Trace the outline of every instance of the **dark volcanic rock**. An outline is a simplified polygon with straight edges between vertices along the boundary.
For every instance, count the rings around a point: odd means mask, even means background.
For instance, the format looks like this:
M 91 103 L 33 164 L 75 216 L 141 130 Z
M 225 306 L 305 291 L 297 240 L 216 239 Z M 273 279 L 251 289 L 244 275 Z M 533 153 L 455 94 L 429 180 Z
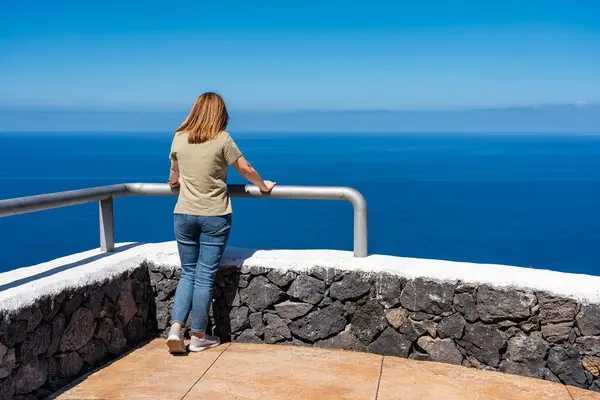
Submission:
M 357 337 L 366 345 L 370 344 L 381 332 L 385 330 L 388 326 L 383 307 L 375 300 L 369 300 L 366 304 L 358 309 L 354 314 L 351 321 L 351 332 Z
M 87 299 L 84 304 L 84 306 L 92 311 L 95 317 L 98 317 L 102 308 L 102 303 L 104 296 L 105 291 L 103 286 L 96 288 L 92 291 Z
M 573 321 L 575 317 L 577 306 L 577 302 L 573 300 L 556 296 L 543 292 L 539 292 L 537 295 L 539 306 L 539 313 L 540 319 L 543 324 L 564 322 Z
M 284 340 L 293 338 L 292 337 L 290 330 L 288 326 L 278 315 L 272 314 L 267 314 L 264 316 L 264 320 L 267 324 L 264 330 L 264 342 L 270 344 L 278 342 Z
M 548 360 L 548 368 L 560 379 L 562 383 L 579 387 L 584 388 L 587 378 L 576 347 L 566 343 L 565 345 L 555 346 L 550 349 Z
M 230 315 L 230 324 L 231 332 L 234 333 L 246 328 L 249 326 L 249 321 L 248 317 L 249 311 L 248 307 L 243 306 L 241 307 L 236 307 L 232 308 Z
M 464 336 L 459 342 L 468 353 L 489 366 L 493 367 L 497 367 L 499 363 L 501 350 L 505 348 L 507 344 L 507 338 L 505 333 L 501 331 L 493 325 L 487 325 L 480 322 L 473 324 L 467 324 L 465 328 Z
M 27 335 L 27 321 L 23 320 L 19 321 L 10 321 L 10 320 L 4 324 L 4 335 L 3 343 L 8 347 L 14 347 L 17 343 L 21 343 Z
M 77 376 L 81 370 L 83 366 L 83 360 L 80 355 L 76 352 L 70 352 L 57 355 L 51 361 L 49 367 L 49 375 L 54 378 L 69 378 Z
M 582 305 L 581 310 L 576 317 L 577 325 L 583 336 L 591 336 L 600 335 L 600 305 L 591 304 L 593 305 Z
M 585 337 L 580 337 L 576 339 L 577 346 L 579 349 L 579 353 L 584 355 L 600 357 L 600 337 L 591 337 L 583 336 Z
M 458 313 L 453 314 L 453 315 L 443 318 L 437 328 L 437 331 L 441 339 L 447 338 L 460 339 L 463 335 L 464 329 L 466 325 L 465 319 Z
M 46 356 L 51 356 L 56 353 L 59 347 L 61 339 L 65 329 L 66 323 L 66 319 L 63 314 L 58 314 L 54 319 L 51 326 L 52 328 L 51 342 L 46 352 Z
M 291 332 L 296 336 L 304 340 L 312 342 L 332 336 L 342 331 L 346 325 L 346 321 L 343 308 L 339 304 L 335 304 L 313 312 L 293 322 L 290 326 Z
M 466 321 L 473 322 L 477 321 L 479 319 L 479 315 L 477 311 L 476 303 L 472 295 L 468 293 L 460 293 L 455 295 L 453 301 L 455 309 L 464 317 Z
M 252 329 L 257 336 L 263 336 L 264 334 L 264 328 L 263 317 L 261 312 L 257 312 L 249 315 L 249 322 Z
M 296 273 L 289 271 L 284 271 L 273 269 L 267 274 L 267 278 L 273 283 L 278 286 L 283 288 L 293 281 L 296 276 Z
M 296 319 L 305 315 L 313 308 L 312 304 L 297 302 L 286 301 L 275 305 L 275 309 L 281 318 L 292 320 Z
M 358 299 L 369 292 L 371 287 L 370 283 L 365 279 L 358 278 L 353 274 L 346 274 L 341 280 L 331 284 L 330 293 L 330 297 L 344 301 Z
M 141 317 L 137 316 L 131 319 L 125 328 L 125 336 L 129 342 L 133 343 L 137 343 L 147 337 L 147 330 L 144 322 Z
M 384 273 L 377 276 L 375 281 L 376 297 L 379 302 L 386 308 L 392 308 L 400 304 L 400 298 L 406 279 L 398 276 Z
M 96 330 L 94 336 L 95 337 L 103 341 L 106 346 L 110 343 L 113 333 L 115 329 L 113 322 L 109 318 L 104 318 L 98 322 Z
M 255 310 L 261 311 L 269 307 L 283 298 L 285 294 L 280 288 L 269 282 L 267 278 L 263 276 L 256 276 L 250 283 L 247 288 L 240 289 L 240 296 L 243 303 L 248 305 Z
M 569 336 L 573 323 L 571 322 L 563 322 L 561 323 L 554 323 L 543 325 L 541 329 L 542 334 L 545 340 L 551 343 L 558 343 L 565 342 L 569 340 Z
M 90 365 L 94 366 L 103 360 L 106 355 L 107 351 L 105 344 L 100 340 L 93 339 L 84 346 L 79 352 L 84 362 Z
M 423 336 L 418 339 L 418 346 L 424 350 L 431 358 L 432 361 L 452 364 L 461 365 L 464 357 L 454 343 L 452 339 L 435 339 L 428 336 Z
M 477 291 L 477 310 L 481 320 L 488 323 L 504 320 L 520 320 L 529 318 L 532 315 L 531 310 L 535 303 L 535 297 L 533 294 L 514 290 L 507 290 L 499 289 L 487 286 L 480 286 Z
M 48 374 L 48 367 L 47 360 L 43 357 L 38 357 L 21 366 L 14 377 L 13 383 L 16 394 L 28 394 L 41 387 L 46 381 Z
M 326 339 L 315 343 L 314 347 L 333 349 L 339 349 L 363 352 L 367 351 L 367 347 L 357 338 L 350 332 L 345 331 L 332 338 Z
M 367 347 L 367 352 L 388 356 L 407 357 L 413 343 L 398 333 L 392 328 L 388 327 L 377 339 Z
M 118 301 L 119 311 L 119 315 L 125 325 L 136 315 L 137 311 L 137 307 L 134 296 L 133 289 L 132 280 L 126 280 L 121 286 L 120 291 L 120 295 Z
M 176 291 L 178 283 L 178 280 L 172 279 L 164 279 L 156 284 L 157 298 L 158 300 L 163 301 L 172 297 L 173 297 Z
M 127 340 L 123 333 L 120 329 L 114 329 L 111 339 L 108 345 L 107 344 L 107 349 L 111 354 L 116 355 L 120 355 L 125 349 L 127 344 Z
M 81 307 L 74 312 L 63 334 L 60 344 L 61 351 L 65 352 L 73 350 L 77 350 L 84 346 L 92 337 L 94 333 L 94 316 L 91 310 L 84 307 Z
M 535 332 L 528 336 L 522 332 L 509 339 L 506 355 L 506 360 L 501 369 L 503 372 L 533 377 L 543 379 L 543 371 L 546 363 L 545 359 L 550 347 L 543 339 L 539 332 Z
M 263 342 L 260 338 L 255 335 L 251 330 L 247 330 L 241 333 L 235 341 L 243 343 L 260 344 L 264 343 Z
M 290 297 L 295 298 L 307 303 L 315 305 L 319 303 L 322 299 L 326 290 L 326 284 L 320 280 L 307 275 L 299 275 L 291 285 L 287 293 Z
M 21 347 L 19 358 L 21 363 L 27 363 L 38 355 L 46 352 L 52 340 L 52 328 L 50 324 L 44 323 L 38 327 L 35 331 L 26 338 Z
M 452 310 L 452 306 L 454 294 L 454 288 L 452 284 L 427 281 L 419 278 L 408 282 L 403 289 L 400 299 L 402 306 L 407 309 L 413 311 L 420 311 L 432 314 L 438 315 Z

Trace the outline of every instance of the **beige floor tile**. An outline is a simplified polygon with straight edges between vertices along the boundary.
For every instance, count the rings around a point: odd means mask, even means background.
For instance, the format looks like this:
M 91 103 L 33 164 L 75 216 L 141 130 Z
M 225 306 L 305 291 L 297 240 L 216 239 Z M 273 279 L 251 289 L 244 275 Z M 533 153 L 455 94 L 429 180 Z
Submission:
M 385 357 L 378 400 L 388 400 L 397 399 L 408 400 L 425 399 L 448 400 L 542 400 L 571 400 L 566 388 L 560 384 L 512 375 L 478 370 L 470 368 L 427 362 L 420 362 L 390 357 Z
M 157 339 L 108 366 L 96 372 L 73 388 L 57 397 L 62 400 L 84 399 L 88 400 L 97 399 L 115 400 L 124 399 L 139 399 L 143 400 L 158 399 L 164 400 L 175 399 L 180 400 L 226 348 L 227 344 L 199 353 L 193 353 L 183 356 L 174 356 L 169 354 L 163 339 Z
M 587 390 L 580 389 L 572 386 L 567 386 L 567 388 L 573 400 L 600 400 L 600 393 L 595 392 Z
M 344 399 L 345 400 L 375 400 L 382 357 L 377 355 L 340 351 L 330 351 L 301 347 L 275 345 L 271 346 L 239 344 L 232 344 L 222 355 L 200 381 L 196 384 L 185 399 L 189 400 L 196 399 L 266 399 L 271 400 L 280 399 L 291 400 L 295 399 L 310 400 Z

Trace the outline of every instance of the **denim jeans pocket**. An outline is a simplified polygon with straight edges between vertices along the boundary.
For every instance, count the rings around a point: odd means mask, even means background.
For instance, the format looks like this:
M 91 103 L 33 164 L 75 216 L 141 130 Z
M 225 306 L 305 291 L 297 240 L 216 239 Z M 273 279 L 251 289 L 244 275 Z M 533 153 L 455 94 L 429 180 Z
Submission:
M 202 230 L 208 234 L 220 234 L 228 232 L 231 228 L 231 215 L 229 214 L 224 216 L 213 216 L 201 217 Z
M 176 230 L 181 228 L 186 225 L 190 217 L 190 216 L 183 214 L 174 214 L 174 226 Z

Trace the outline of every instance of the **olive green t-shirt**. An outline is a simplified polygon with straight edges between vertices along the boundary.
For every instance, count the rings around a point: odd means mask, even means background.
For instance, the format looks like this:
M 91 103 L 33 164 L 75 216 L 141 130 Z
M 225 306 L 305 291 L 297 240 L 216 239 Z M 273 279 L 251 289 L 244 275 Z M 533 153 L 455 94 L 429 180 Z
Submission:
M 229 134 L 223 131 L 214 139 L 203 143 L 193 144 L 188 143 L 188 133 L 176 133 L 172 143 L 170 158 L 178 161 L 180 190 L 178 199 L 174 212 L 178 214 L 185 214 L 197 216 L 219 216 L 230 214 L 232 210 L 226 182 L 227 178 L 228 165 L 236 161 L 242 154 Z

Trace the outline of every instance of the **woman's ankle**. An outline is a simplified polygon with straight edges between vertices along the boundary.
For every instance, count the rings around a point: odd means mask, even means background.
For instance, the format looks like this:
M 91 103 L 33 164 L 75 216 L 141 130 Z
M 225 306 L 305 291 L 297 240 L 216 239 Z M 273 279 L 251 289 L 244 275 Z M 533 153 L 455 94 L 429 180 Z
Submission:
M 201 339 L 205 338 L 205 332 L 192 332 L 192 335 Z

